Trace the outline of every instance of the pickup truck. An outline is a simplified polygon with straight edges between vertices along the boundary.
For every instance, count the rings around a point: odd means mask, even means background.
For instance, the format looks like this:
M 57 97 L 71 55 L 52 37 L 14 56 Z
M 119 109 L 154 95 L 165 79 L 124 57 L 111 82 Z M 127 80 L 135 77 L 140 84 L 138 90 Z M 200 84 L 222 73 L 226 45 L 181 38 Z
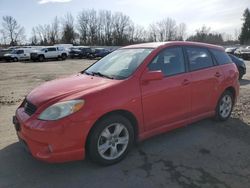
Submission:
M 59 59 L 64 60 L 66 59 L 68 55 L 67 56 L 67 51 L 62 47 L 51 46 L 51 47 L 42 48 L 41 50 L 37 50 L 32 52 L 30 55 L 31 60 L 36 61 L 37 61 L 37 60 L 41 62 L 47 59 Z

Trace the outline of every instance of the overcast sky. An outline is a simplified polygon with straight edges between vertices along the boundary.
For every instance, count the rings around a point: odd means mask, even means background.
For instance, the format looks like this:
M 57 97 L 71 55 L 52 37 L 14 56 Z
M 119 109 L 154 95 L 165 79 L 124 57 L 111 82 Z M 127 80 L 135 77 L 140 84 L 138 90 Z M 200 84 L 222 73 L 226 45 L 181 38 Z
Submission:
M 75 17 L 82 9 L 91 9 L 100 10 L 102 9 L 122 12 L 129 16 L 135 23 L 147 27 L 150 23 L 163 19 L 161 18 L 169 17 L 175 19 L 177 23 L 186 22 L 188 34 L 190 34 L 203 25 L 210 27 L 212 31 L 229 33 L 234 36 L 235 29 L 240 29 L 242 23 L 241 18 L 245 8 L 250 8 L 250 0 L 0 0 L 0 17 L 6 15 L 10 15 L 17 19 L 20 24 L 25 27 L 26 33 L 29 37 L 31 32 L 31 28 L 39 24 L 47 24 L 51 22 L 55 16 L 64 16 L 67 12 L 71 12 Z

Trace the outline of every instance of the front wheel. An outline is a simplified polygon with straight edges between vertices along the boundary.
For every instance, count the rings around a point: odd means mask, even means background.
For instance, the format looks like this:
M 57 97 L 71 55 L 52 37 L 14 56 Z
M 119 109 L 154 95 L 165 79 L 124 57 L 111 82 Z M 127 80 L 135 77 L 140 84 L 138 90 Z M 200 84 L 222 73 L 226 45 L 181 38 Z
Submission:
M 62 54 L 61 56 L 63 61 L 64 60 L 68 57 L 67 56 L 66 54 Z
M 117 115 L 113 115 L 105 118 L 96 124 L 89 137 L 88 150 L 90 158 L 100 164 L 105 165 L 109 165 L 117 163 L 125 157 L 132 145 L 134 141 L 134 131 L 132 126 L 129 120 L 123 116 Z
M 230 117 L 233 107 L 234 100 L 233 97 L 232 93 L 229 91 L 225 91 L 220 98 L 217 105 L 216 110 L 216 119 L 220 121 L 224 121 L 228 119 Z

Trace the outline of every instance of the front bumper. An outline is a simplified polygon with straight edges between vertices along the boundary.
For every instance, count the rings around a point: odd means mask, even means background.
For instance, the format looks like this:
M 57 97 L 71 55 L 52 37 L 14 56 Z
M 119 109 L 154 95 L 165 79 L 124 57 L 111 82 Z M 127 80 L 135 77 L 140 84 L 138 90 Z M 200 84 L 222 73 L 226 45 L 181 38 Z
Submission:
M 6 61 L 10 61 L 14 59 L 13 57 L 9 56 L 4 56 L 4 60 Z
M 36 53 L 32 54 L 31 53 L 30 58 L 32 60 L 38 60 L 38 54 L 34 54 Z
M 36 159 L 44 161 L 53 163 L 71 161 L 77 160 L 81 160 L 85 158 L 85 145 L 87 134 L 91 126 L 91 122 L 75 122 L 63 120 L 53 121 L 42 121 L 28 115 L 24 112 L 24 108 L 20 107 L 22 108 L 17 109 L 16 114 L 13 118 L 13 123 L 17 132 L 17 135 L 19 139 L 27 149 Z

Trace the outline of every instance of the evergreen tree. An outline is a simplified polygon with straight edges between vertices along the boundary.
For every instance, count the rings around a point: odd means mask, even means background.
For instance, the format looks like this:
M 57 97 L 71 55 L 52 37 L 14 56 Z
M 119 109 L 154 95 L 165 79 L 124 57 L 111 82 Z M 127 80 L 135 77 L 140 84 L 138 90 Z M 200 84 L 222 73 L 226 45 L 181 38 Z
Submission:
M 242 26 L 241 33 L 239 37 L 239 39 L 241 44 L 250 44 L 250 12 L 248 8 L 246 9 L 245 10 L 243 16 L 243 20 L 244 22 Z

